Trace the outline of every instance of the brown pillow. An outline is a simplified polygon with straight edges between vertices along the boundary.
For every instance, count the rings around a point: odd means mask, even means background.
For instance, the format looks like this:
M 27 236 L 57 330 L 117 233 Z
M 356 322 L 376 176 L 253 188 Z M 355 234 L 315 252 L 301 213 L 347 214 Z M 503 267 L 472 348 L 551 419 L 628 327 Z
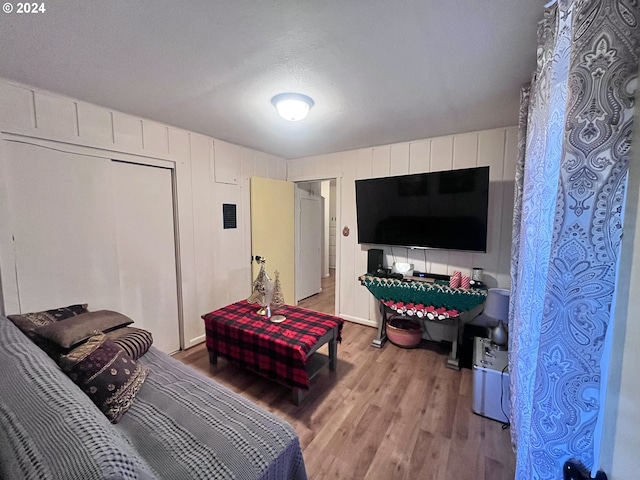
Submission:
M 78 304 L 45 311 L 26 313 L 22 314 L 8 315 L 8 317 L 21 331 L 31 338 L 33 332 L 36 328 L 88 312 L 87 308 L 87 304 Z
M 152 344 L 153 341 L 151 332 L 133 327 L 124 327 L 106 333 L 107 337 L 114 341 L 118 345 L 133 359 L 136 360 L 146 353 Z
M 60 357 L 60 367 L 91 399 L 94 403 L 107 417 L 113 423 L 117 423 L 133 403 L 135 396 L 145 380 L 149 372 L 147 368 L 129 357 L 121 348 L 103 334 L 99 334 L 91 337 L 87 342 L 81 345 L 68 354 Z
M 107 310 L 86 313 L 69 318 L 62 322 L 51 323 L 37 328 L 33 331 L 36 335 L 54 342 L 63 348 L 71 348 L 81 343 L 91 336 L 96 333 L 105 332 L 131 324 L 133 320 L 119 313 Z

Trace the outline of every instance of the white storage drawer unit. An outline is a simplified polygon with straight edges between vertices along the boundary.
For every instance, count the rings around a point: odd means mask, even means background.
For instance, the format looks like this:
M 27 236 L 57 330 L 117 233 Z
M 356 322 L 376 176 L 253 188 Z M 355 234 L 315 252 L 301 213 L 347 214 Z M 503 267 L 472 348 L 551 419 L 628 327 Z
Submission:
M 506 423 L 509 421 L 510 411 L 508 360 L 508 352 L 496 350 L 489 339 L 474 337 L 473 374 L 472 378 L 473 396 L 472 411 L 483 416 Z

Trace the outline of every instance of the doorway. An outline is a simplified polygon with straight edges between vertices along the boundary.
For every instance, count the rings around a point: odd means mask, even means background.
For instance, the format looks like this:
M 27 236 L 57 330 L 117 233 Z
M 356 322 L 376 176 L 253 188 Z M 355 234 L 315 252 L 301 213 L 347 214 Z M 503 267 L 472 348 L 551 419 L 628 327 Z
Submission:
M 336 265 L 337 183 L 336 179 L 329 179 L 300 182 L 296 183 L 296 293 L 298 306 L 331 314 L 336 313 Z

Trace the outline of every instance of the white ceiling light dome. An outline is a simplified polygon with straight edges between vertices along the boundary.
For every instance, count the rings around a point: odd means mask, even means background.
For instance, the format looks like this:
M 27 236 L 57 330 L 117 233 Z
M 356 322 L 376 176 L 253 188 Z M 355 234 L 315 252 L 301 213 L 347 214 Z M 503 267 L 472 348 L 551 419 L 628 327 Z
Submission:
M 291 121 L 300 121 L 307 117 L 309 111 L 314 104 L 314 101 L 309 96 L 298 93 L 282 93 L 274 96 L 271 100 L 271 102 L 277 110 L 280 116 L 285 119 Z

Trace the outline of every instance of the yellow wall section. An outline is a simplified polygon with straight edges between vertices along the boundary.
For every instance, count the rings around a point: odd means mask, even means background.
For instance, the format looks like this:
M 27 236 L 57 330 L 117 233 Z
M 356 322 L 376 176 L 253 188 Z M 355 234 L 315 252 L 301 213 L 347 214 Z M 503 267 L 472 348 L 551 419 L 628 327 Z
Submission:
M 266 270 L 269 276 L 275 280 L 274 271 L 279 271 L 285 303 L 295 305 L 294 234 L 294 184 L 290 182 L 257 177 L 251 177 L 251 226 L 252 256 L 260 255 L 266 258 Z M 254 263 L 253 279 L 257 273 L 258 269 Z

